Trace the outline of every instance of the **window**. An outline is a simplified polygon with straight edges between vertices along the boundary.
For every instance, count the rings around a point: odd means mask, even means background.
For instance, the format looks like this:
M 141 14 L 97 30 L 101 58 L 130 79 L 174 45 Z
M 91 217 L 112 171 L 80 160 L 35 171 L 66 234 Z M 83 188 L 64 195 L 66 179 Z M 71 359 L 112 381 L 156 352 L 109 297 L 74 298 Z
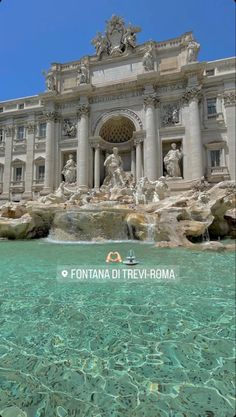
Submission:
M 17 139 L 19 140 L 23 140 L 24 138 L 24 126 L 18 126 L 17 131 Z
M 1 144 L 4 140 L 4 133 L 3 129 L 0 129 L 0 142 Z
M 206 71 L 206 75 L 209 76 L 214 76 L 215 74 L 215 69 L 209 69 L 207 70 Z
M 210 151 L 210 155 L 211 167 L 217 167 L 221 166 L 220 159 L 221 161 L 221 150 L 219 149 L 217 150 L 212 150 Z
M 2 107 L 0 107 L 0 112 L 1 114 L 4 110 L 4 108 Z
M 46 123 L 40 123 L 39 126 L 39 137 L 44 138 L 46 137 Z
M 44 181 L 45 171 L 45 165 L 39 165 L 38 168 L 38 174 L 37 179 L 41 181 Z
M 18 105 L 19 110 L 20 109 L 24 109 L 24 103 L 22 103 Z
M 208 117 L 216 117 L 217 113 L 216 104 L 216 98 L 211 98 L 207 99 L 207 111 Z
M 4 167 L 1 163 L 0 166 L 0 183 L 4 182 L 3 181 L 3 177 Z
M 15 181 L 17 182 L 21 182 L 22 180 L 22 173 L 23 171 L 22 166 L 18 166 L 20 167 L 16 167 L 15 170 Z

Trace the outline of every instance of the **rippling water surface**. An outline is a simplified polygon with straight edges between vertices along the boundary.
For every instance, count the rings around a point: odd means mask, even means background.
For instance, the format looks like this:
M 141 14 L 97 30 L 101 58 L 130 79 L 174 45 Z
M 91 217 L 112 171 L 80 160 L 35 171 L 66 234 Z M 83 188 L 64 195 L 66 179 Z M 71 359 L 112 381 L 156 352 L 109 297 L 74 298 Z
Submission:
M 0 242 L 0 335 L 0 410 L 13 405 L 20 407 L 31 417 L 234 417 L 234 412 L 234 310 L 234 254 L 190 251 L 182 249 L 156 249 L 152 245 L 135 243 L 79 244 L 55 244 L 43 240 L 24 242 Z M 180 277 L 174 281 L 85 282 L 68 284 L 57 281 L 57 265 L 105 266 L 104 260 L 109 250 L 118 250 L 123 257 L 131 247 L 144 267 L 156 267 L 160 265 L 179 265 Z

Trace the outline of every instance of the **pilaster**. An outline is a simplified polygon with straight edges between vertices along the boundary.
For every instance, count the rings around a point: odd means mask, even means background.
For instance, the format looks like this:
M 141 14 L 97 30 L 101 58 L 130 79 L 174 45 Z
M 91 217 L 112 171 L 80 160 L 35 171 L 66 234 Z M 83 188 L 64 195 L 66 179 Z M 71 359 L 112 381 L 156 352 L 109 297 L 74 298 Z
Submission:
M 80 189 L 88 190 L 88 187 L 89 178 L 88 173 L 88 128 L 89 106 L 86 104 L 81 104 L 78 109 L 78 139 L 77 162 L 77 183 Z
M 5 131 L 5 160 L 3 178 L 3 192 L 1 195 L 1 199 L 4 200 L 9 200 L 10 196 L 11 173 L 12 154 L 13 140 L 14 132 L 14 128 L 13 124 L 10 124 L 6 126 Z
M 229 171 L 231 180 L 235 180 L 236 178 L 236 168 L 235 164 L 236 152 L 236 147 L 235 128 L 236 130 L 235 121 L 236 117 L 235 115 L 236 95 L 234 90 L 232 91 L 228 91 L 226 90 L 223 95 L 224 104 L 226 116 L 227 133 L 227 137 L 229 156 Z
M 27 125 L 26 126 L 27 138 L 26 136 L 27 146 L 26 160 L 25 175 L 25 190 L 23 196 L 24 199 L 32 199 L 32 190 L 33 172 L 34 150 L 34 143 L 35 139 L 36 125 L 34 121 L 29 121 Z

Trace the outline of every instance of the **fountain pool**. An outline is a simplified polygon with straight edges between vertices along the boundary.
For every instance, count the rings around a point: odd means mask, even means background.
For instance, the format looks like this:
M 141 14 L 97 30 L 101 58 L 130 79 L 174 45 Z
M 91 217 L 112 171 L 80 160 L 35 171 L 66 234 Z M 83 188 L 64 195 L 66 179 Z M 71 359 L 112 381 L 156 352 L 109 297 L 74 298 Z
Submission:
M 17 406 L 29 417 L 188 417 L 232 417 L 234 413 L 234 367 L 233 362 L 234 330 L 234 253 L 201 252 L 183 249 L 157 249 L 153 245 L 130 242 L 110 242 L 99 244 L 55 244 L 46 240 L 33 241 L 0 241 L 0 282 L 1 286 L 0 305 L 1 309 L 0 372 L 0 413 L 9 406 Z M 98 266 L 104 264 L 107 253 L 111 250 L 118 251 L 125 258 L 129 249 L 134 250 L 137 258 L 147 267 L 155 267 L 159 265 L 179 265 L 180 277 L 177 281 L 88 282 L 68 284 L 56 281 L 57 265 Z

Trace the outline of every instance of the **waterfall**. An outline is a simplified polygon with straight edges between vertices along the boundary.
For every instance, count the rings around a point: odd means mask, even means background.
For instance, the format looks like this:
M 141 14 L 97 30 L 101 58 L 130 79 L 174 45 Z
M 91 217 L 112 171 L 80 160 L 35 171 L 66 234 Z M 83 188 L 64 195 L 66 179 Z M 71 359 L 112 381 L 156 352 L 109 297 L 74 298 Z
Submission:
M 133 230 L 133 226 L 128 223 L 130 222 L 127 222 L 128 234 L 128 239 L 133 240 L 135 240 L 134 232 Z
M 147 228 L 147 241 L 150 242 L 154 242 L 155 225 L 154 223 L 153 223 L 148 223 Z
M 210 237 L 208 228 L 206 228 L 206 229 L 202 235 L 202 242 L 210 242 Z

